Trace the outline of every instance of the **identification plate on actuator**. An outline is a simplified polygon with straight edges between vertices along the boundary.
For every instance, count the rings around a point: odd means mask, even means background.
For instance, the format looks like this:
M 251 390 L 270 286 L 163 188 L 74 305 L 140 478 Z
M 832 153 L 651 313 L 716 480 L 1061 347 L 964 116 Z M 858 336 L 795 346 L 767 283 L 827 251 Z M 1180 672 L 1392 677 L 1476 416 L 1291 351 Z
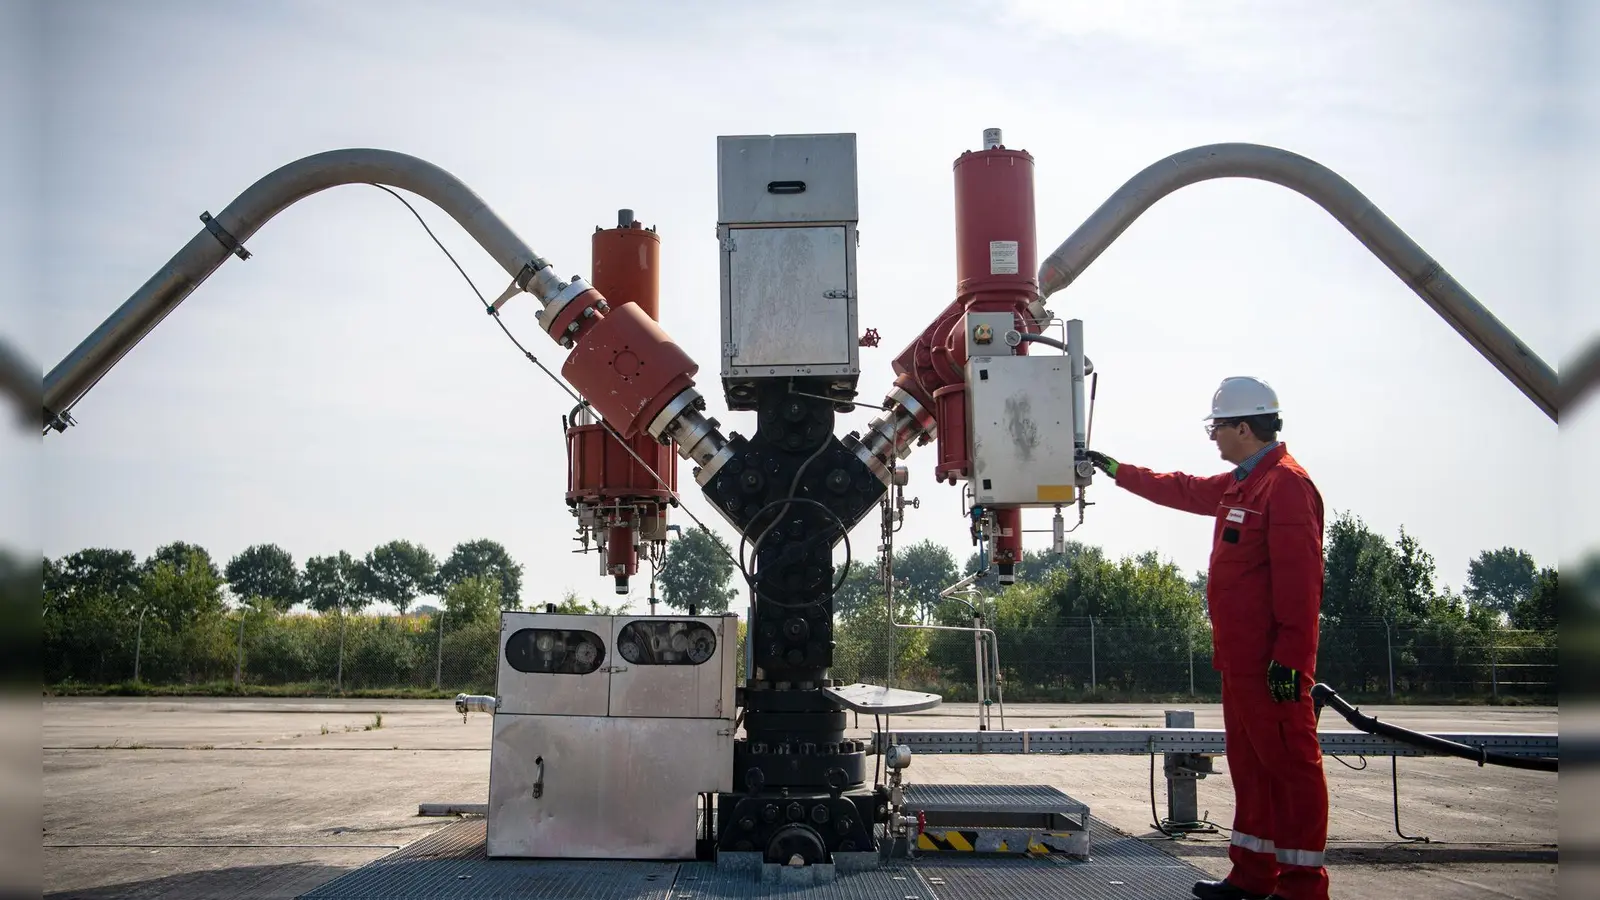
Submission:
M 1019 243 L 1015 241 L 990 241 L 990 274 L 1004 274 L 1009 275 L 1018 274 L 1019 266 Z

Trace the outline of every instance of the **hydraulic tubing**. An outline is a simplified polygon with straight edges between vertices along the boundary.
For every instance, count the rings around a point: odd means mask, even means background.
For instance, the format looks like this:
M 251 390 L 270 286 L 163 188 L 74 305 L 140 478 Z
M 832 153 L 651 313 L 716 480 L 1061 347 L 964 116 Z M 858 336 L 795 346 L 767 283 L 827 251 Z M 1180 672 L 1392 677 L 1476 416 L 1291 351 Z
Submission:
M 1069 345 L 1048 335 L 1018 332 L 1016 335 L 1019 342 L 1039 342 L 1069 353 Z M 1085 356 L 1084 361 L 1085 366 L 1084 371 L 1085 376 L 1094 374 L 1094 368 L 1091 360 Z
M 1311 695 L 1317 703 L 1331 707 L 1358 729 L 1436 752 L 1478 762 L 1480 766 L 1487 764 L 1550 772 L 1558 772 L 1558 760 L 1554 758 L 1527 758 L 1504 755 L 1382 722 L 1373 717 L 1363 714 L 1340 697 L 1329 685 L 1319 682 L 1312 687 Z
M 1342 177 L 1316 162 L 1279 148 L 1243 143 L 1227 143 L 1194 147 L 1151 165 L 1129 180 L 1071 234 L 1039 267 L 1040 292 L 1046 297 L 1068 286 L 1153 203 L 1184 186 L 1215 178 L 1244 177 L 1271 182 L 1297 191 L 1327 210 L 1548 416 L 1558 422 L 1562 403 L 1556 374 L 1376 206 Z
M 545 261 L 533 252 L 472 190 L 448 172 L 421 159 L 393 151 L 357 148 L 329 151 L 293 161 L 258 180 L 215 216 L 201 216 L 208 224 L 44 378 L 43 426 L 65 427 L 58 418 L 93 387 L 95 383 L 223 263 L 231 253 L 249 258 L 243 244 L 275 215 L 302 198 L 332 187 L 358 183 L 378 183 L 410 191 L 435 203 L 463 227 L 516 282 L 517 287 L 535 294 L 544 305 L 564 287 Z

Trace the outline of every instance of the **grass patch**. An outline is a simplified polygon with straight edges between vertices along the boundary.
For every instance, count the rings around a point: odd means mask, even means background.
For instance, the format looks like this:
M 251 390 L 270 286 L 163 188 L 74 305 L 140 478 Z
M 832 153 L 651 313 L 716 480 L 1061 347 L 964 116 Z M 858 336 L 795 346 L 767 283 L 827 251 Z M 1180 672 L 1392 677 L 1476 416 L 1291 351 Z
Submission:
M 186 697 L 274 697 L 297 698 L 407 699 L 453 699 L 460 691 L 455 689 L 435 691 L 431 688 L 408 687 L 336 690 L 333 684 L 316 682 L 278 685 L 234 685 L 231 681 L 170 685 L 159 685 L 129 682 L 105 684 L 68 683 L 42 686 L 43 697 L 93 696 Z M 488 693 L 477 689 L 475 693 Z

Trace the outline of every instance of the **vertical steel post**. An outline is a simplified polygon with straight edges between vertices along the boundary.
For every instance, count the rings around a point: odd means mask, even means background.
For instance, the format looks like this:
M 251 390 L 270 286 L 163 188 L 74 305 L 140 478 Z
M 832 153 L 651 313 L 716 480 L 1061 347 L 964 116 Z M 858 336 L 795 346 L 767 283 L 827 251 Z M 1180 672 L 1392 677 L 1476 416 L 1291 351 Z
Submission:
M 1094 619 L 1092 615 L 1089 618 L 1091 642 L 1090 650 L 1091 652 L 1091 693 L 1097 692 L 1097 675 L 1096 668 L 1095 635 Z
M 1492 697 L 1498 699 L 1497 655 L 1495 646 L 1492 642 L 1489 647 L 1491 660 L 1491 677 Z
M 974 605 L 973 619 L 975 650 L 975 669 L 978 722 L 979 731 L 988 730 L 989 718 L 986 712 L 986 688 L 984 642 L 984 636 L 982 632 L 982 617 Z
M 241 603 L 240 612 L 240 621 L 236 665 L 236 670 L 233 684 L 237 687 L 241 684 L 245 626 L 246 608 L 245 604 Z
M 1389 620 L 1385 616 L 1384 620 L 1386 633 L 1386 650 L 1388 662 L 1388 671 L 1389 697 L 1391 701 L 1395 698 L 1394 675 L 1394 665 L 1391 633 Z
M 438 636 L 436 654 L 436 674 L 435 687 L 436 691 L 441 690 L 442 676 L 442 648 L 444 621 L 444 612 L 442 608 L 436 614 L 439 621 Z
M 1187 632 L 1188 654 L 1189 689 L 1192 699 L 1196 694 L 1194 671 L 1193 631 L 1190 628 Z
M 342 673 L 342 667 L 345 637 L 345 611 L 342 601 L 338 612 L 340 618 L 339 629 L 339 645 L 336 666 L 336 688 L 339 693 L 343 694 Z
M 1199 821 L 1197 786 L 1198 778 L 1190 772 L 1188 765 L 1190 754 L 1164 754 L 1164 766 L 1167 783 L 1167 794 L 1168 820 L 1175 825 L 1193 824 Z M 1195 728 L 1195 715 L 1192 710 L 1166 710 L 1165 715 L 1166 728 Z
M 136 685 L 140 680 L 140 666 L 142 646 L 142 623 L 148 607 L 142 607 L 140 613 L 136 635 L 136 649 L 135 664 L 133 680 Z

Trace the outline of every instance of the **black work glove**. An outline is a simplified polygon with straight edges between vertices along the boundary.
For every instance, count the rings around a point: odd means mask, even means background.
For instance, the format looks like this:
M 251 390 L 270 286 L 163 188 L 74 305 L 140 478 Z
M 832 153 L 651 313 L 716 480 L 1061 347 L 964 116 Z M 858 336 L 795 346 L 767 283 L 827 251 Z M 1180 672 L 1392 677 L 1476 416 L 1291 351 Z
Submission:
M 1115 479 L 1119 463 L 1114 459 L 1097 451 L 1088 451 L 1086 457 L 1091 463 L 1111 477 Z
M 1300 674 L 1297 670 L 1283 666 L 1274 660 L 1270 664 L 1268 674 L 1268 681 L 1269 691 L 1274 702 L 1297 702 L 1301 699 Z

